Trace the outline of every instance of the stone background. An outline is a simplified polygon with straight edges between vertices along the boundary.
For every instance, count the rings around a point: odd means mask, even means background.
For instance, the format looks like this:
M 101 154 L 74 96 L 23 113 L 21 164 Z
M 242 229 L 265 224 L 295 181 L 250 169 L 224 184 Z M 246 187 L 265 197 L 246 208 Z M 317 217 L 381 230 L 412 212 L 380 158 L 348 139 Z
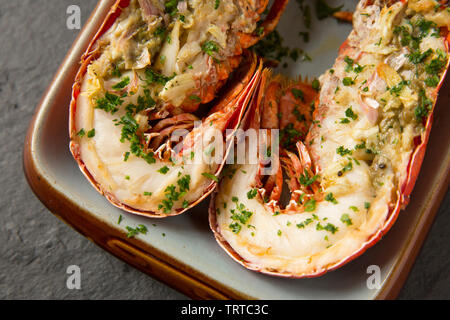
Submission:
M 81 7 L 83 23 L 96 4 L 96 0 L 0 0 L 0 142 L 1 165 L 0 186 L 0 299 L 186 299 L 183 295 L 138 271 L 105 252 L 61 222 L 45 209 L 29 189 L 22 172 L 22 148 L 27 127 L 35 108 L 78 32 L 66 29 L 66 8 L 73 3 Z M 442 205 L 427 240 L 399 298 L 404 299 L 450 299 L 450 216 L 450 194 L 448 194 Z M 82 290 L 66 290 L 66 267 L 72 264 L 80 265 L 82 272 Z

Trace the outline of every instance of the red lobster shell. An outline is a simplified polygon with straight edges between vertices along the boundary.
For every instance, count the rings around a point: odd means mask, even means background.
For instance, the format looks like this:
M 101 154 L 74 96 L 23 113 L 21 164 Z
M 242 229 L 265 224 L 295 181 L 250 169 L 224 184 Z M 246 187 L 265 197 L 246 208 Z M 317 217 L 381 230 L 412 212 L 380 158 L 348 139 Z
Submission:
M 393 11 L 403 16 L 406 10 L 417 10 L 429 17 L 433 17 L 429 1 L 403 1 L 361 1 L 353 19 L 357 25 L 347 41 L 342 46 L 334 67 L 321 77 L 321 92 L 317 100 L 312 125 L 304 144 L 298 139 L 299 166 L 297 178 L 303 178 L 303 185 L 294 190 L 301 199 L 290 202 L 284 209 L 276 199 L 265 198 L 268 189 L 252 179 L 255 171 L 249 166 L 242 166 L 232 181 L 222 180 L 210 203 L 210 225 L 220 246 L 237 262 L 248 269 L 274 276 L 293 278 L 317 277 L 342 266 L 359 256 L 381 239 L 393 225 L 402 209 L 407 206 L 423 160 L 431 129 L 438 92 L 442 85 L 449 66 L 449 44 L 448 19 L 440 19 L 441 27 L 437 28 L 435 24 L 418 19 L 413 22 L 422 27 L 421 32 L 428 35 L 426 25 L 435 27 L 436 43 L 444 43 L 445 52 L 441 53 L 431 46 L 426 54 L 426 48 L 401 54 L 400 62 L 384 61 L 374 68 L 374 74 L 384 79 L 378 87 L 396 97 L 409 93 L 410 82 L 405 80 L 394 85 L 388 84 L 399 76 L 387 63 L 404 63 L 408 60 L 416 65 L 427 60 L 430 71 L 434 62 L 425 59 L 434 52 L 439 57 L 438 78 L 428 82 L 426 89 L 415 94 L 422 96 L 413 112 L 423 125 L 423 131 L 411 138 L 412 146 L 406 162 L 402 162 L 402 172 L 396 173 L 396 183 L 389 187 L 380 184 L 379 190 L 392 190 L 396 194 L 385 198 L 394 200 L 374 208 L 369 206 L 350 206 L 351 210 L 362 212 L 363 207 L 378 219 L 364 232 L 355 227 L 347 238 L 339 234 L 339 230 L 353 225 L 358 214 L 351 215 L 327 209 L 330 215 L 340 215 L 334 220 L 317 212 L 341 203 L 341 199 L 324 191 L 334 183 L 329 172 L 340 161 L 347 161 L 355 167 L 362 165 L 356 160 L 351 158 L 352 152 L 357 153 L 357 147 L 350 149 L 340 130 L 365 115 L 365 123 L 378 121 L 379 114 L 373 101 L 367 100 L 373 105 L 365 105 L 365 100 L 348 100 L 339 108 L 338 90 L 345 91 L 339 98 L 345 100 L 347 87 L 358 86 L 361 91 L 370 93 L 377 90 L 376 79 L 357 83 L 358 74 L 369 68 L 360 61 L 371 52 L 390 54 L 386 44 L 389 39 L 379 38 L 371 44 L 371 34 L 378 17 L 384 17 L 396 34 L 407 34 L 407 29 L 395 28 L 395 16 L 389 16 Z M 344 176 L 353 168 L 349 166 L 343 170 L 331 173 L 338 177 Z M 386 164 L 379 165 L 380 157 L 372 160 L 379 170 L 386 169 Z M 355 113 L 352 107 L 360 103 L 363 115 Z M 322 186 L 319 181 L 322 173 L 327 176 Z M 440 9 L 444 11 L 448 10 L 446 0 Z M 294 233 L 308 231 L 303 238 Z M 356 77 L 344 77 L 355 71 Z M 255 110 L 259 110 L 261 102 L 257 101 Z M 357 23 L 366 18 L 365 26 Z M 243 170 L 250 173 L 243 179 Z M 333 141 L 328 145 L 328 137 L 328 133 Z M 353 179 L 355 185 L 358 189 L 358 179 Z M 426 106 L 427 110 L 419 109 L 419 105 Z M 326 158 L 321 160 L 321 154 L 327 154 Z M 362 43 L 368 51 L 362 51 Z M 287 231 L 290 227 L 297 231 Z M 244 187 L 239 188 L 240 182 Z M 267 90 L 263 87 L 258 90 Z

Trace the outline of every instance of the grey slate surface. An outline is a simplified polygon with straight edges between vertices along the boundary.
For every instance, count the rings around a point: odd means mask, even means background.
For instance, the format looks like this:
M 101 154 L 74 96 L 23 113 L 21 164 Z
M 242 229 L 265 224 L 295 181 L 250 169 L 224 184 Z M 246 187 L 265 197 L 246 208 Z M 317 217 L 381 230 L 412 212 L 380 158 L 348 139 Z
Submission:
M 0 155 L 1 172 L 0 179 L 0 299 L 185 299 L 186 297 L 127 265 L 104 251 L 71 229 L 48 212 L 30 191 L 22 172 L 22 148 L 26 130 L 34 110 L 41 97 L 78 32 L 66 29 L 66 10 L 69 5 L 75 4 L 81 6 L 83 23 L 96 4 L 96 0 L 0 0 Z M 447 194 L 422 251 L 399 297 L 403 299 L 450 299 L 450 209 L 450 194 Z M 80 265 L 82 274 L 82 290 L 67 290 L 66 285 L 66 267 L 72 264 Z

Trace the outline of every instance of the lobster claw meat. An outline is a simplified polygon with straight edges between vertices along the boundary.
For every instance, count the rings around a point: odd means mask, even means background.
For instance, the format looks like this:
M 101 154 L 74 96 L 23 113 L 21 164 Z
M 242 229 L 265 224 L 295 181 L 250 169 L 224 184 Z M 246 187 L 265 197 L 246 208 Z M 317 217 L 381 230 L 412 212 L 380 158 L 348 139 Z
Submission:
M 266 106 L 279 110 L 288 109 L 289 104 L 285 105 L 292 97 L 273 98 L 273 92 L 291 93 L 264 72 L 258 92 L 251 105 L 257 121 L 251 121 L 250 126 L 260 128 L 283 129 L 281 122 L 290 123 L 288 132 L 280 135 L 279 153 L 272 156 L 272 163 L 280 162 L 279 168 L 266 176 L 261 175 L 261 169 L 266 163 L 234 165 L 233 177 L 223 177 L 210 203 L 210 225 L 220 246 L 236 261 L 248 269 L 275 276 L 297 278 L 316 277 L 342 266 L 360 255 L 377 242 L 389 230 L 408 201 L 419 172 L 430 133 L 434 110 L 440 89 L 449 65 L 449 29 L 450 16 L 447 3 L 423 0 L 397 1 L 363 0 L 358 5 L 353 18 L 354 29 L 342 47 L 333 68 L 320 77 L 320 92 L 316 99 L 312 121 L 308 117 L 308 102 L 315 97 L 297 94 L 302 100 L 295 103 L 297 111 L 272 118 Z M 296 122 L 287 118 L 298 114 L 305 124 L 311 123 L 306 137 L 295 134 Z M 285 200 L 286 190 L 284 184 L 288 186 L 290 197 Z
M 70 111 L 70 149 L 81 170 L 98 191 L 117 207 L 133 213 L 153 217 L 163 217 L 182 213 L 206 197 L 213 189 L 227 153 L 225 130 L 234 130 L 238 127 L 261 73 L 261 65 L 255 55 L 245 50 L 246 46 L 240 41 L 242 32 L 253 33 L 260 18 L 260 8 L 245 6 L 246 11 L 253 10 L 255 14 L 240 16 L 242 1 L 188 1 L 122 0 L 116 2 L 84 55 L 73 89 Z M 231 79 L 211 109 L 198 107 L 211 101 L 230 75 Z M 214 140 L 224 140 L 224 147 L 216 150 L 207 149 Z M 268 2 L 257 3 L 265 7 Z

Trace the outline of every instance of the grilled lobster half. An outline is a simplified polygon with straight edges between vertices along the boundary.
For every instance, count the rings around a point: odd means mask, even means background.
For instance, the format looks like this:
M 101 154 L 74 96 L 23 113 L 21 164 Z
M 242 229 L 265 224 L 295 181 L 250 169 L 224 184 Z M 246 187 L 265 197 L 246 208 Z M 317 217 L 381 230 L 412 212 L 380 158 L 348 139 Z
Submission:
M 210 225 L 218 242 L 234 260 L 249 269 L 276 276 L 297 278 L 318 276 L 340 267 L 358 256 L 375 243 L 388 231 L 407 204 L 421 166 L 430 133 L 437 96 L 449 65 L 449 42 L 450 14 L 447 1 L 415 0 L 405 1 L 374 1 L 364 0 L 359 3 L 353 17 L 354 29 L 342 47 L 334 66 L 320 77 L 320 91 L 315 98 L 312 88 L 300 83 L 285 83 L 265 70 L 251 106 L 253 117 L 249 122 L 249 128 L 280 129 L 280 147 L 277 155 L 272 154 L 269 163 L 260 151 L 259 163 L 235 165 L 226 169 L 229 174 L 222 179 L 210 205 Z M 269 165 L 279 168 L 265 176 L 260 173 Z M 312 119 L 310 102 L 316 99 Z M 309 128 L 306 138 L 303 129 Z
M 88 180 L 115 206 L 130 212 L 147 216 L 158 217 L 180 214 L 206 197 L 213 189 L 225 158 L 226 150 L 210 150 L 209 155 L 217 160 L 212 162 L 204 161 L 202 156 L 211 141 L 227 138 L 214 136 L 212 129 L 222 132 L 237 128 L 260 75 L 261 69 L 256 57 L 244 50 L 273 30 L 287 2 L 283 0 L 275 1 L 263 22 L 261 16 L 268 4 L 268 0 L 203 1 L 199 0 L 119 0 L 114 5 L 82 58 L 82 64 L 75 81 L 70 109 L 70 150 Z M 232 78 L 213 105 L 205 105 L 216 97 L 234 70 Z M 193 150 L 198 141 L 202 142 L 200 150 Z

